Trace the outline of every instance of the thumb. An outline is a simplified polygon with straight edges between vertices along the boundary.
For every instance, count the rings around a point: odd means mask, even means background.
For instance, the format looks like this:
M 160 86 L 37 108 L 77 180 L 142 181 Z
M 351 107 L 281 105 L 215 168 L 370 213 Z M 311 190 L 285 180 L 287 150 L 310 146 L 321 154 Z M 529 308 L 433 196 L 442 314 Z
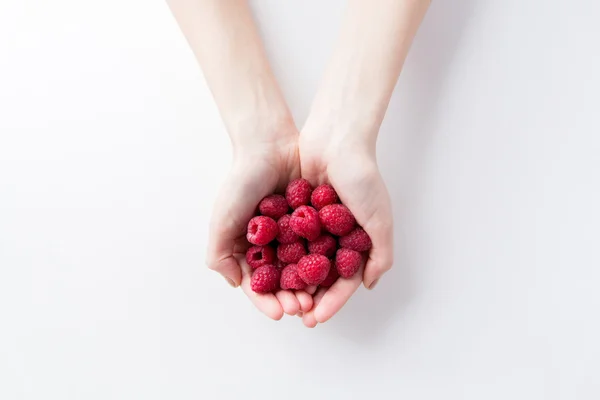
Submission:
M 389 271 L 393 264 L 393 225 L 391 213 L 382 212 L 380 208 L 368 223 L 363 228 L 371 238 L 372 242 L 372 247 L 369 253 L 369 256 L 365 266 L 363 277 L 364 286 L 368 289 L 372 289 L 385 272 Z
M 244 194 L 244 185 L 231 185 L 231 177 L 223 186 L 214 206 L 210 224 L 206 263 L 209 268 L 223 275 L 232 287 L 240 286 L 242 277 L 240 265 L 233 255 L 244 252 L 248 245 L 244 235 L 246 228 L 244 221 L 250 220 L 254 211 L 255 201 Z
M 241 239 L 236 239 L 236 229 L 231 222 L 220 217 L 220 212 L 215 212 L 210 224 L 207 254 L 207 266 L 211 269 L 221 274 L 231 286 L 236 287 L 241 284 L 241 271 L 240 266 L 233 254 L 243 251 L 238 243 Z
M 225 258 L 208 263 L 209 268 L 215 271 L 220 273 L 232 287 L 238 287 L 241 283 L 241 274 L 239 265 L 233 256 L 229 256 Z

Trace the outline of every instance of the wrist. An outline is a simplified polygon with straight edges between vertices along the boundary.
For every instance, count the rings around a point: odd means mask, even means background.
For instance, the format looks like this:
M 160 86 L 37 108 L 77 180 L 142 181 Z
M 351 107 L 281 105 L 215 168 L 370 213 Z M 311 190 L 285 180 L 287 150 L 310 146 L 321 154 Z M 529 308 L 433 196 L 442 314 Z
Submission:
M 266 152 L 268 151 L 273 152 L 296 144 L 298 140 L 298 132 L 290 113 L 276 113 L 258 112 L 252 114 L 238 115 L 228 123 L 228 130 L 233 149 L 235 155 Z
M 365 78 L 361 75 L 338 69 L 340 76 L 326 76 L 319 89 L 312 104 L 306 126 L 311 129 L 315 128 L 327 131 L 332 140 L 368 145 L 374 145 L 377 139 L 378 133 L 386 112 L 390 97 L 386 90 L 379 88 L 372 82 L 368 84 L 364 82 Z
M 303 128 L 299 139 L 301 151 L 310 154 L 318 154 L 323 160 L 335 160 L 333 159 L 352 157 L 358 155 L 375 159 L 376 155 L 376 144 L 379 126 L 375 123 L 366 122 L 366 120 L 357 120 L 349 117 L 345 118 L 340 115 L 325 117 L 322 113 L 317 116 L 311 114 Z
M 346 147 L 370 149 L 375 147 L 382 120 L 378 111 L 355 105 L 332 107 L 330 102 L 328 107 L 322 106 L 315 102 L 312 108 L 308 118 L 302 130 L 302 135 L 308 137 L 313 137 L 335 148 Z
M 226 102 L 217 102 L 229 135 L 234 145 L 238 144 L 245 145 L 257 142 L 276 141 L 283 136 L 288 135 L 295 129 L 293 118 L 275 81 L 263 82 L 256 81 L 250 84 L 251 79 L 237 85 L 236 94 L 231 96 L 233 100 Z

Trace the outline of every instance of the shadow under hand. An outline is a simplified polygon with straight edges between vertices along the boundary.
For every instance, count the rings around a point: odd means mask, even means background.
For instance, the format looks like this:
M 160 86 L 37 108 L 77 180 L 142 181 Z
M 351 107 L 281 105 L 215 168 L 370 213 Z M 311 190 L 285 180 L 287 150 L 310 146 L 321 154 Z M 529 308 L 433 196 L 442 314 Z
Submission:
M 413 279 L 416 266 L 415 255 L 408 244 L 411 234 L 402 223 L 418 208 L 420 177 L 425 169 L 428 144 L 432 140 L 439 106 L 439 98 L 443 91 L 449 67 L 461 42 L 462 35 L 468 21 L 474 14 L 475 0 L 433 2 L 417 34 L 380 132 L 378 147 L 378 162 L 392 198 L 395 223 L 395 265 L 382 279 L 373 291 L 359 290 L 348 303 L 331 322 L 324 324 L 335 334 L 364 345 L 375 346 L 380 342 L 372 339 L 382 335 L 404 318 L 403 311 L 418 293 L 416 284 Z

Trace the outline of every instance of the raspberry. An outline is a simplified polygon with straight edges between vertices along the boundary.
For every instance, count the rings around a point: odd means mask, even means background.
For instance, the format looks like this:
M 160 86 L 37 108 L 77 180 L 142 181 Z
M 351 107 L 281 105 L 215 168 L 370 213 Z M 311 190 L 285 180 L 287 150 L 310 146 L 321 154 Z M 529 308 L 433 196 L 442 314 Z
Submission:
M 289 224 L 291 228 L 296 234 L 309 240 L 314 240 L 318 238 L 321 232 L 321 225 L 318 212 L 314 208 L 304 205 L 297 208 L 292 214 Z
M 311 202 L 314 207 L 318 210 L 322 208 L 327 205 L 333 204 L 338 202 L 338 196 L 332 185 L 324 184 L 317 187 L 312 193 L 311 198 Z
M 311 254 L 301 258 L 297 265 L 298 273 L 301 279 L 309 285 L 319 285 L 327 276 L 331 267 L 331 264 L 328 258 L 322 255 L 316 254 Z
M 277 221 L 278 229 L 279 227 L 279 232 L 276 238 L 279 242 L 279 243 L 286 244 L 297 242 L 301 238 L 291 229 L 290 224 L 291 215 L 284 215 Z
M 295 179 L 289 183 L 286 189 L 285 197 L 290 207 L 295 209 L 302 205 L 306 205 L 310 203 L 312 189 L 309 182 L 304 179 Z
M 288 210 L 288 204 L 284 196 L 276 194 L 271 195 L 267 196 L 259 203 L 259 210 L 262 215 L 270 217 L 276 220 L 286 214 Z
M 319 211 L 319 219 L 324 229 L 333 234 L 339 236 L 343 236 L 349 233 L 353 228 L 356 222 L 355 218 L 347 207 L 341 204 L 332 204 L 324 207 Z
M 330 287 L 336 282 L 339 277 L 339 275 L 336 269 L 337 268 L 330 268 L 329 272 L 327 276 L 324 281 L 321 282 L 320 287 Z
M 282 290 L 291 289 L 302 290 L 308 285 L 299 277 L 297 269 L 297 264 L 290 264 L 283 268 L 281 273 L 280 286 Z
M 265 293 L 272 292 L 278 289 L 281 274 L 279 269 L 272 265 L 265 265 L 256 269 L 253 274 L 251 280 L 251 288 L 254 292 L 261 293 Z
M 277 237 L 278 229 L 277 223 L 272 218 L 264 216 L 256 216 L 250 220 L 247 230 L 247 240 L 254 245 L 264 246 Z
M 303 242 L 299 241 L 294 243 L 288 244 L 280 244 L 277 249 L 277 256 L 280 261 L 287 264 L 292 263 L 296 263 L 306 254 L 306 250 L 304 246 Z
M 328 234 L 323 234 L 313 241 L 308 243 L 308 247 L 309 253 L 314 254 L 320 254 L 330 258 L 334 256 L 337 246 L 336 241 L 334 237 Z
M 359 252 L 349 249 L 339 249 L 336 254 L 335 263 L 335 267 L 341 277 L 345 278 L 349 278 L 353 276 L 358 270 L 360 266 L 361 262 L 361 256 Z
M 268 246 L 252 246 L 247 250 L 246 255 L 246 260 L 249 265 L 254 269 L 262 266 L 268 264 L 273 264 L 275 261 L 275 251 L 272 247 Z
M 360 252 L 367 251 L 371 249 L 372 244 L 371 240 L 369 236 L 361 227 L 357 227 L 345 236 L 341 237 L 339 240 L 339 244 L 341 248 L 346 248 Z

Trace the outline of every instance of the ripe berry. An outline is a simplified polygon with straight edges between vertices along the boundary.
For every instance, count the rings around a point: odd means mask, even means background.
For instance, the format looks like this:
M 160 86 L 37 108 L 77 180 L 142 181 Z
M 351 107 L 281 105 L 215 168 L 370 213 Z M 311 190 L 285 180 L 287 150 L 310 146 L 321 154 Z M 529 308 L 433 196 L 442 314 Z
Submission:
M 332 186 L 327 184 L 322 184 L 316 188 L 312 193 L 311 198 L 311 203 L 318 211 L 325 206 L 339 202 L 338 201 L 338 196 L 336 192 Z
M 268 264 L 274 264 L 275 260 L 275 251 L 272 247 L 268 246 L 252 246 L 247 250 L 246 255 L 246 259 L 248 264 L 254 269 L 262 266 Z
M 291 289 L 301 290 L 306 288 L 307 284 L 302 280 L 298 274 L 297 265 L 295 264 L 288 264 L 281 272 L 280 286 L 282 290 Z
M 267 244 L 275 238 L 278 232 L 278 227 L 276 222 L 272 218 L 264 216 L 256 216 L 250 220 L 247 230 L 247 239 L 251 244 L 263 246 Z
M 277 248 L 277 256 L 280 261 L 287 264 L 292 263 L 296 263 L 306 254 L 306 250 L 304 246 L 303 242 L 299 241 L 294 243 L 288 244 L 280 244 Z
M 343 236 L 349 233 L 354 228 L 356 221 L 353 215 L 347 207 L 341 204 L 332 204 L 324 207 L 319 211 L 319 219 L 324 229 L 333 234 L 339 236 Z
M 285 197 L 290 207 L 295 209 L 302 205 L 306 205 L 310 203 L 311 193 L 312 189 L 310 184 L 307 180 L 303 179 L 295 179 L 289 183 L 286 189 Z
M 336 241 L 334 237 L 328 234 L 323 234 L 313 241 L 308 242 L 308 247 L 309 253 L 314 254 L 320 254 L 330 258 L 334 256 L 337 246 Z
M 296 234 L 309 240 L 314 240 L 318 238 L 321 232 L 321 225 L 318 212 L 314 208 L 304 205 L 297 208 L 292 214 L 290 222 L 290 227 Z
M 278 219 L 277 223 L 279 232 L 276 238 L 279 243 L 286 244 L 297 242 L 301 238 L 291 229 L 290 225 L 291 215 L 285 215 Z
M 328 274 L 331 267 L 329 259 L 323 255 L 315 254 L 311 254 L 301 258 L 297 265 L 299 277 L 309 285 L 317 285 L 324 281 Z
M 284 196 L 277 194 L 273 194 L 263 198 L 259 204 L 259 210 L 262 215 L 270 217 L 276 220 L 286 214 L 288 210 L 288 204 Z
M 353 250 L 347 249 L 339 249 L 336 254 L 335 263 L 335 267 L 340 276 L 344 278 L 350 278 L 357 272 L 360 267 L 361 261 L 361 254 Z
M 251 288 L 254 292 L 261 293 L 266 293 L 275 291 L 279 288 L 280 278 L 280 270 L 272 265 L 265 265 L 256 269 L 253 274 L 251 278 Z
M 343 236 L 339 239 L 339 243 L 340 247 L 345 248 L 351 249 L 359 252 L 368 251 L 372 246 L 371 240 L 369 236 L 361 227 L 357 227 L 345 236 Z

